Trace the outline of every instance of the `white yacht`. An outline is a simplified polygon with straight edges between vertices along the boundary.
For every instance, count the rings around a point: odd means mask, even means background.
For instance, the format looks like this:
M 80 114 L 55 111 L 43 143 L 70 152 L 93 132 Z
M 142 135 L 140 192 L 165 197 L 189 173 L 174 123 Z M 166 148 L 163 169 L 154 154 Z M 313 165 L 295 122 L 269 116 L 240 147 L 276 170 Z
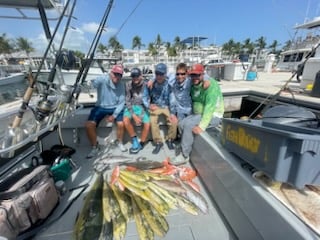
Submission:
M 293 28 L 302 31 L 309 31 L 304 39 L 300 37 L 293 41 L 292 45 L 289 50 L 284 51 L 280 54 L 280 58 L 277 64 L 276 69 L 279 71 L 286 71 L 293 72 L 297 71 L 299 66 L 304 62 L 306 58 L 314 57 L 315 53 L 312 50 L 315 45 L 320 41 L 320 36 L 313 33 L 311 29 L 315 28 L 319 25 L 320 19 L 319 17 L 314 19 L 303 24 L 298 25 Z M 297 73 L 297 79 L 300 83 L 302 73 L 301 68 Z

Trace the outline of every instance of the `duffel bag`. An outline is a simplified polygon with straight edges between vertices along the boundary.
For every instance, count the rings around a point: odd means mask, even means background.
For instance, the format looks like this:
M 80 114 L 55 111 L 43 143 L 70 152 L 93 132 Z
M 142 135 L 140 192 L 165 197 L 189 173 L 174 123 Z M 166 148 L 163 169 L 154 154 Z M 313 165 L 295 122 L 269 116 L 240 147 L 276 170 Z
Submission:
M 45 165 L 41 165 L 32 169 L 24 169 L 14 174 L 4 181 L 0 183 L 0 235 L 9 239 L 15 239 L 18 234 L 37 224 L 41 220 L 46 219 L 59 201 L 59 195 L 57 191 L 50 171 L 49 170 L 49 166 Z

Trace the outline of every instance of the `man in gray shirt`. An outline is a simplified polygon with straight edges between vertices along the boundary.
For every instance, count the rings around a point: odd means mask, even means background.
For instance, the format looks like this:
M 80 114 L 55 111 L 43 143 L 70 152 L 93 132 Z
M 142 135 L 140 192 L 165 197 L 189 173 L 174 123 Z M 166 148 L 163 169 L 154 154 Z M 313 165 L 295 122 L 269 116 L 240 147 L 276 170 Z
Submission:
M 93 86 L 97 89 L 97 101 L 95 107 L 91 111 L 85 126 L 88 138 L 91 144 L 92 148 L 91 152 L 87 156 L 87 158 L 91 158 L 97 155 L 99 151 L 97 140 L 97 136 L 96 129 L 102 119 L 106 118 L 106 121 L 112 123 L 115 121 L 117 122 L 117 134 L 118 146 L 120 150 L 124 152 L 127 151 L 122 142 L 124 133 L 123 114 L 125 103 L 125 87 L 123 82 L 121 82 L 122 77 L 123 73 L 123 69 L 121 65 L 113 66 L 109 75 L 103 75 L 95 79 L 91 82 Z

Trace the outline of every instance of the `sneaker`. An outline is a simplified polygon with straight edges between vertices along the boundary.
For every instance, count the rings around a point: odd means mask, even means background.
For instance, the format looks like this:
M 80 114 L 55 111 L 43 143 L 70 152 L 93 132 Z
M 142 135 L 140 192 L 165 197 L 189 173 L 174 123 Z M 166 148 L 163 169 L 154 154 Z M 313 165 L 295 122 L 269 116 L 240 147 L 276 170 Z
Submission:
M 175 158 L 171 160 L 170 159 L 170 163 L 177 166 L 178 165 L 184 164 L 188 162 L 189 162 L 190 158 L 189 157 L 185 157 L 182 153 L 180 154 Z
M 166 143 L 167 147 L 171 150 L 175 149 L 174 145 L 172 140 L 167 140 Z
M 140 140 L 141 150 L 142 150 L 146 144 L 146 142 L 141 142 Z
M 130 153 L 135 154 L 139 152 L 142 148 L 142 147 L 136 137 L 134 138 L 133 138 L 132 142 L 132 146 L 129 150 Z
M 91 158 L 96 157 L 94 156 L 98 155 L 99 151 L 99 147 L 97 146 L 93 146 L 91 151 L 90 152 L 87 156 L 86 158 L 89 158 L 87 159 Z
M 119 142 L 118 145 L 118 149 L 119 147 L 120 151 L 125 152 L 127 151 L 127 148 L 122 144 L 124 143 Z
M 175 145 L 175 156 L 177 156 L 181 154 L 182 150 L 180 144 L 176 144 L 178 145 Z
M 157 143 L 156 142 L 156 146 L 152 152 L 154 154 L 158 154 L 161 149 L 163 145 L 163 143 L 161 142 Z

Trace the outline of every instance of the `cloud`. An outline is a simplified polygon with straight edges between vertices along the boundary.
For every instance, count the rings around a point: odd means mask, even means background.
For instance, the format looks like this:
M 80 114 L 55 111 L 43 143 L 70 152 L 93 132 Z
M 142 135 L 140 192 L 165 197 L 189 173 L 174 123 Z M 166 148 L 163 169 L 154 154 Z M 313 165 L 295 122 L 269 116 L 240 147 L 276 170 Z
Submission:
M 84 23 L 81 28 L 82 31 L 89 33 L 96 34 L 96 33 L 98 29 L 100 24 L 93 22 L 89 23 Z M 109 27 L 105 27 L 105 29 L 102 34 L 103 35 L 111 36 L 117 33 L 118 30 L 114 28 Z
M 88 51 L 96 33 L 99 27 L 98 23 L 91 22 L 83 24 L 80 28 L 70 28 L 67 33 L 63 47 L 70 50 L 78 50 L 86 54 Z M 41 33 L 35 38 L 30 39 L 32 45 L 36 50 L 38 52 L 44 52 L 47 47 L 49 42 L 46 38 L 45 34 Z M 104 32 L 103 30 L 102 37 L 105 39 L 111 37 L 117 33 L 117 29 L 108 27 Z M 56 50 L 59 48 L 62 37 L 62 33 L 57 32 L 55 39 L 53 43 Z

